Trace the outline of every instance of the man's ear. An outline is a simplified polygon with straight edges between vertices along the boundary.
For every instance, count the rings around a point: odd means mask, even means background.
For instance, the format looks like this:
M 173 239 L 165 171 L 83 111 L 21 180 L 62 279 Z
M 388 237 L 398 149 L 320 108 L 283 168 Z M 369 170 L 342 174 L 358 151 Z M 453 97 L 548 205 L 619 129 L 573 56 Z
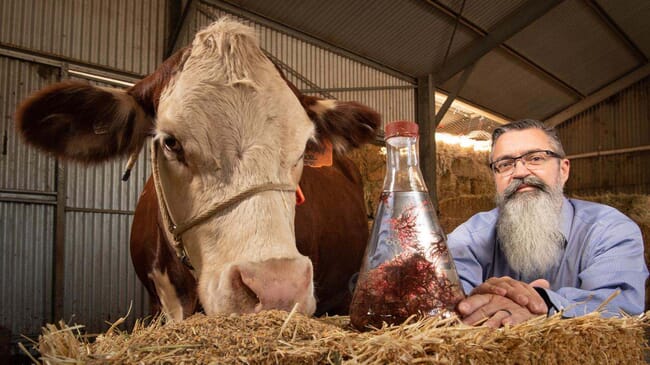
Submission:
M 24 101 L 17 110 L 15 118 L 16 127 L 28 143 L 64 159 L 94 163 L 139 151 L 147 136 L 151 133 L 154 123 L 152 117 L 147 115 L 143 109 L 133 97 L 124 90 L 112 88 L 104 88 L 77 81 L 69 81 L 52 85 L 37 92 Z
M 570 160 L 566 159 L 561 159 L 560 162 L 560 170 L 563 186 L 565 185 L 569 177 L 570 171 Z

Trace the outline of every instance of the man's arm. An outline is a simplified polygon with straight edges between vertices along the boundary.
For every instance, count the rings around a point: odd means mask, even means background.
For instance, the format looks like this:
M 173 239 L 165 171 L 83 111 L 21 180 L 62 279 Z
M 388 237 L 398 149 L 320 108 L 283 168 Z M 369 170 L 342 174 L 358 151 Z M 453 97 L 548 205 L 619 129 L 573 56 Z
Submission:
M 477 324 L 482 323 L 487 326 L 495 328 L 505 324 L 517 324 L 540 314 L 545 314 L 547 310 L 544 300 L 531 288 L 529 289 L 538 297 L 534 301 L 520 292 L 521 285 L 517 285 L 517 290 L 509 289 L 513 296 L 507 296 L 508 291 L 497 285 L 491 285 L 496 278 L 492 278 L 484 283 L 484 277 L 489 270 L 488 266 L 493 265 L 494 249 L 494 222 L 490 222 L 490 217 L 494 219 L 496 215 L 486 214 L 480 218 L 475 216 L 460 226 L 449 235 L 448 244 L 459 276 L 465 292 L 469 297 L 462 301 L 457 308 L 466 324 Z M 509 278 L 512 286 L 520 283 Z
M 644 310 L 645 294 L 645 282 L 648 272 L 644 260 L 643 243 L 640 231 L 637 225 L 626 219 L 592 231 L 583 238 L 587 241 L 586 250 L 579 262 L 580 271 L 578 277 L 580 283 L 578 287 L 561 287 L 553 290 L 543 281 L 536 281 L 530 284 L 518 282 L 508 277 L 492 278 L 476 287 L 471 294 L 492 294 L 505 296 L 521 305 L 527 306 L 531 311 L 539 313 L 536 309 L 540 299 L 544 300 L 550 315 L 562 309 L 564 317 L 580 316 L 598 309 L 603 309 L 603 316 L 614 316 L 623 311 L 629 314 L 639 314 Z M 606 302 L 605 308 L 599 308 Z
M 569 317 L 580 316 L 598 309 L 607 300 L 619 290 L 621 291 L 603 308 L 603 315 L 608 316 L 618 315 L 622 310 L 626 313 L 635 315 L 643 312 L 645 301 L 645 283 L 648 273 L 644 258 L 644 250 L 643 241 L 640 230 L 636 224 L 630 220 L 610 224 L 607 228 L 596 230 L 588 236 L 589 243 L 583 266 L 578 276 L 581 283 L 579 287 L 563 287 L 556 290 L 545 289 L 551 303 L 559 310 L 563 310 L 563 315 Z
M 455 265 L 465 294 L 469 294 L 472 290 L 483 282 L 484 263 L 490 261 L 494 252 L 494 244 L 489 242 L 494 236 L 494 224 L 496 221 L 496 213 L 482 213 L 486 218 L 480 217 L 479 214 L 474 216 L 467 221 L 456 228 L 447 238 L 447 244 Z

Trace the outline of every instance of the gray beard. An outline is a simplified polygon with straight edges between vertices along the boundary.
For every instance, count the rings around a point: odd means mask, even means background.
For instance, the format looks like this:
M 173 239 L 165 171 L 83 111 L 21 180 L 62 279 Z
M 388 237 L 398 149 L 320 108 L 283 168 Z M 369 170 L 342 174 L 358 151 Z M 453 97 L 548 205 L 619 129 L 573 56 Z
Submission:
M 535 279 L 540 277 L 559 262 L 564 249 L 564 238 L 561 232 L 560 217 L 563 194 L 563 188 L 562 183 L 558 181 L 552 188 L 535 176 L 528 176 L 523 179 L 515 179 L 502 194 L 497 194 L 497 205 L 499 209 L 499 215 L 497 223 L 497 235 L 500 241 L 502 250 L 511 268 L 520 273 L 524 278 Z M 532 191 L 516 193 L 517 188 L 523 183 L 537 187 Z

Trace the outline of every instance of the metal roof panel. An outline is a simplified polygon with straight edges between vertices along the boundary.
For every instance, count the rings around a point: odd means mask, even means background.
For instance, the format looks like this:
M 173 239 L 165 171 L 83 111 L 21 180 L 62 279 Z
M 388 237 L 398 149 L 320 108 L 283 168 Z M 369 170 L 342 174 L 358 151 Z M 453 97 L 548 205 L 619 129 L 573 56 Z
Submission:
M 593 9 L 580 0 L 567 0 L 507 41 L 506 44 L 552 74 L 560 78 L 586 96 L 597 90 L 637 67 L 639 63 L 634 54 L 595 12 Z
M 461 16 L 487 32 L 491 29 L 502 19 L 525 3 L 527 0 L 493 0 L 489 1 L 465 1 L 465 5 L 462 11 Z M 430 0 L 444 5 L 456 13 L 460 12 L 462 6 L 463 0 Z
M 616 24 L 630 39 L 635 45 L 641 49 L 647 58 L 650 58 L 650 1 L 646 0 L 595 0 L 607 13 Z
M 576 96 L 561 86 L 538 74 L 530 72 L 530 67 L 503 50 L 498 49 L 489 53 L 478 61 L 472 73 L 460 93 L 460 97 L 473 103 L 481 105 L 490 110 L 497 111 L 512 119 L 528 118 L 543 119 L 577 101 Z M 456 75 L 440 87 L 446 90 L 451 90 L 456 87 L 460 75 Z
M 335 0 L 328 1 L 306 0 L 269 1 L 258 0 L 232 1 L 230 3 L 280 23 L 341 48 L 345 49 L 412 76 L 419 76 L 433 71 L 442 64 L 454 27 L 453 19 L 439 12 L 432 6 L 422 1 L 407 1 L 375 0 L 370 7 L 367 2 L 359 1 Z M 464 27 L 458 27 L 450 52 L 452 54 L 468 44 L 478 36 Z

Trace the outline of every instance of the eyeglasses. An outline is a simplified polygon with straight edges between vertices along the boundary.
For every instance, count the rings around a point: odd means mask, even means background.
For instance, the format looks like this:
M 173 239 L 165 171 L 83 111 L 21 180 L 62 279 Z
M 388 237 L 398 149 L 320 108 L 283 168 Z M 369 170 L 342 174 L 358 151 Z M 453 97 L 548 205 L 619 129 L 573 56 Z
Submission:
M 540 168 L 550 158 L 562 158 L 562 156 L 550 150 L 542 150 L 540 151 L 531 151 L 517 157 L 511 158 L 505 158 L 492 162 L 489 166 L 495 173 L 503 175 L 509 175 L 513 173 L 518 160 L 520 160 L 524 166 L 530 170 L 535 170 Z

